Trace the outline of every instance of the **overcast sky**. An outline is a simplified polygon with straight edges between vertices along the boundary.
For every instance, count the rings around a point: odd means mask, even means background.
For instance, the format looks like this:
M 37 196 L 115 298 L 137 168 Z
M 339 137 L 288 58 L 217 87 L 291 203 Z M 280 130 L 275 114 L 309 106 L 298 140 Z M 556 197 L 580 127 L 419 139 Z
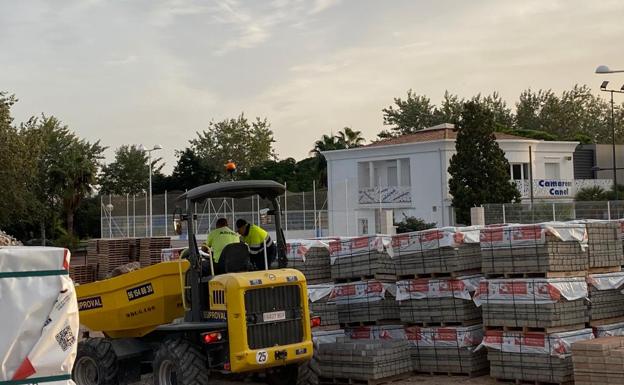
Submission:
M 114 148 L 124 144 L 162 144 L 168 172 L 175 163 L 174 150 L 185 147 L 196 131 L 204 129 L 209 121 L 237 116 L 243 110 L 249 117 L 267 117 L 273 127 L 279 157 L 304 158 L 320 135 L 349 126 L 362 131 L 368 140 L 382 129 L 382 109 L 411 88 L 438 102 L 446 89 L 465 97 L 497 90 L 510 102 L 525 88 L 551 88 L 558 92 L 581 82 L 596 90 L 604 78 L 592 73 L 599 63 L 624 69 L 624 1 L 616 0 L 509 0 L 372 1 L 368 0 L 212 0 L 60 1 L 5 0 L 0 2 L 0 89 L 17 95 L 20 100 L 13 110 L 18 122 L 41 112 L 57 116 L 81 136 L 107 144 L 109 161 Z M 609 79 L 623 84 L 624 76 L 612 75 Z

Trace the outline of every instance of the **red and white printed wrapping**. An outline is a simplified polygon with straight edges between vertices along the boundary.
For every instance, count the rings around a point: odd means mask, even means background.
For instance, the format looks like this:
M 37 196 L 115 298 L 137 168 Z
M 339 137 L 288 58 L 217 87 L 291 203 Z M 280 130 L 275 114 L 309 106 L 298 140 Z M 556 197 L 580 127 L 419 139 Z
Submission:
M 596 338 L 604 337 L 619 336 L 624 336 L 624 321 L 619 323 L 611 324 L 608 325 L 598 326 L 594 328 L 594 334 Z
M 571 301 L 588 297 L 588 289 L 587 284 L 584 278 L 580 277 L 578 278 L 549 278 L 505 279 L 490 279 L 481 281 L 478 289 L 475 293 L 473 298 L 476 305 L 480 307 L 482 303 L 494 304 L 525 303 L 554 303 L 559 302 L 562 298 Z
M 405 340 L 406 338 L 405 331 L 403 325 L 382 325 L 380 326 L 365 326 L 353 327 L 345 329 L 345 335 L 352 339 L 394 340 Z
M 548 334 L 536 332 L 532 333 L 512 332 L 507 332 L 500 330 L 486 330 L 482 345 L 489 348 L 505 352 L 515 353 L 538 354 L 548 354 L 553 356 L 564 357 L 571 354 L 571 345 L 576 342 L 595 338 L 590 328 L 576 331 Z
M 295 261 L 301 261 L 305 262 L 307 253 L 310 249 L 315 247 L 329 249 L 329 241 L 325 239 L 324 240 L 318 239 L 295 239 L 291 240 L 287 240 L 286 245 L 286 255 L 288 260 Z
M 308 294 L 308 298 L 310 302 L 315 302 L 327 297 L 331 297 L 334 290 L 334 284 L 319 284 L 315 285 L 307 285 Z
M 365 303 L 384 300 L 386 297 L 386 292 L 393 296 L 396 296 L 396 285 L 391 283 L 384 283 L 374 280 L 370 281 L 364 281 L 348 283 L 338 284 L 335 285 L 333 292 L 330 296 L 330 300 L 335 300 L 336 304 Z
M 404 233 L 392 236 L 391 248 L 394 255 L 420 252 L 429 250 L 433 250 L 446 247 L 455 248 L 459 247 L 465 244 L 478 244 L 480 241 L 480 236 L 481 226 L 473 226 L 469 227 L 446 227 L 415 232 Z
M 600 291 L 607 290 L 613 290 L 621 288 L 624 284 L 624 272 L 614 272 L 616 273 L 593 274 L 589 275 L 587 279 L 587 283 L 595 288 Z
M 482 325 L 475 325 L 464 327 L 429 327 L 405 326 L 405 336 L 410 343 L 419 347 L 446 347 L 469 348 L 476 348 L 482 343 L 484 335 Z
M 472 294 L 476 291 L 479 286 L 480 282 L 484 279 L 482 275 L 472 275 L 463 277 L 442 279 L 436 278 L 423 278 L 408 280 L 404 280 L 396 282 L 397 291 L 396 298 L 398 301 L 411 300 L 418 300 L 428 298 L 449 298 L 451 297 L 468 300 L 472 300 Z
M 69 269 L 70 252 L 62 248 L 40 247 L 5 247 L 0 249 L 0 307 L 3 311 L 0 321 L 0 325 L 3 331 L 0 335 L 0 381 L 23 380 L 31 380 L 35 383 L 47 383 L 40 378 L 70 375 L 75 360 L 79 325 L 78 308 L 73 282 L 65 272 Z M 74 384 L 70 379 L 50 382 L 56 384 Z
M 562 222 L 547 222 L 539 224 L 521 225 L 516 224 L 501 226 L 489 226 L 482 229 L 480 238 L 482 249 L 508 248 L 522 246 L 529 246 L 546 243 L 546 235 L 551 235 L 562 241 L 577 241 L 584 249 L 587 247 L 588 237 L 586 227 L 584 223 Z
M 185 249 L 186 248 L 166 248 L 161 250 L 161 261 L 164 262 L 179 260 L 181 255 Z

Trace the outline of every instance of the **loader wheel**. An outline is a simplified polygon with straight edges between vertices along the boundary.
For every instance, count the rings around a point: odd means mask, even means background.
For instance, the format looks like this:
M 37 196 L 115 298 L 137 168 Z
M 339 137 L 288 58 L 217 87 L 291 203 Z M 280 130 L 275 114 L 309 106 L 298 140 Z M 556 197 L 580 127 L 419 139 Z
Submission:
M 119 370 L 118 361 L 110 340 L 103 338 L 88 338 L 78 343 L 77 356 L 72 371 L 72 378 L 77 385 L 116 385 L 120 382 L 118 376 Z
M 312 359 L 298 366 L 298 376 L 296 384 L 299 385 L 319 385 L 319 378 L 321 373 L 319 363 L 317 357 L 318 357 L 317 348 L 316 344 L 314 344 L 314 353 Z
M 167 339 L 157 350 L 153 363 L 153 377 L 154 385 L 208 385 L 209 379 L 205 356 L 200 349 L 190 342 L 182 338 Z

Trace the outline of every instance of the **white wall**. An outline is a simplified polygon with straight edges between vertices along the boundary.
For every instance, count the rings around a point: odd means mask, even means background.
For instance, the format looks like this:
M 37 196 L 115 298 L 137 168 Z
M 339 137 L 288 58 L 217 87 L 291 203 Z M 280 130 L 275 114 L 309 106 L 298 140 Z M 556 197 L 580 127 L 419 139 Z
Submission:
M 325 154 L 328 161 L 328 176 L 329 192 L 328 196 L 330 235 L 358 235 L 358 218 L 368 218 L 369 234 L 375 233 L 375 211 L 380 209 L 393 209 L 395 222 L 403 219 L 403 215 L 419 217 L 428 222 L 435 222 L 440 226 L 451 225 L 452 211 L 448 183 L 450 176 L 447 171 L 452 156 L 455 152 L 455 144 L 453 140 L 440 141 L 334 151 Z M 358 162 L 394 160 L 400 158 L 409 158 L 410 164 L 411 194 L 411 204 L 359 205 L 358 200 L 359 196 L 358 175 L 368 177 L 368 172 L 358 172 Z M 573 161 L 566 158 L 571 157 L 577 144 L 576 142 L 545 142 L 527 139 L 527 140 L 498 140 L 510 163 L 529 163 L 529 144 L 533 148 L 533 179 L 544 179 L 544 163 L 548 162 L 559 163 L 560 179 L 573 180 Z M 382 175 L 382 183 L 386 180 Z

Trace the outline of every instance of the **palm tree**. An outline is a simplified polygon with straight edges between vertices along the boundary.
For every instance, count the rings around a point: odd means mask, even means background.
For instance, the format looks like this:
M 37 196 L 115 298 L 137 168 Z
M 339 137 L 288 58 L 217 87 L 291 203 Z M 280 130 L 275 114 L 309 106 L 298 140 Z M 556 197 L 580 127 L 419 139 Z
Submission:
M 364 137 L 361 135 L 361 131 L 354 130 L 349 127 L 344 127 L 343 130 L 338 132 L 337 139 L 340 143 L 344 144 L 344 148 L 352 148 L 359 147 L 363 145 L 365 141 Z

